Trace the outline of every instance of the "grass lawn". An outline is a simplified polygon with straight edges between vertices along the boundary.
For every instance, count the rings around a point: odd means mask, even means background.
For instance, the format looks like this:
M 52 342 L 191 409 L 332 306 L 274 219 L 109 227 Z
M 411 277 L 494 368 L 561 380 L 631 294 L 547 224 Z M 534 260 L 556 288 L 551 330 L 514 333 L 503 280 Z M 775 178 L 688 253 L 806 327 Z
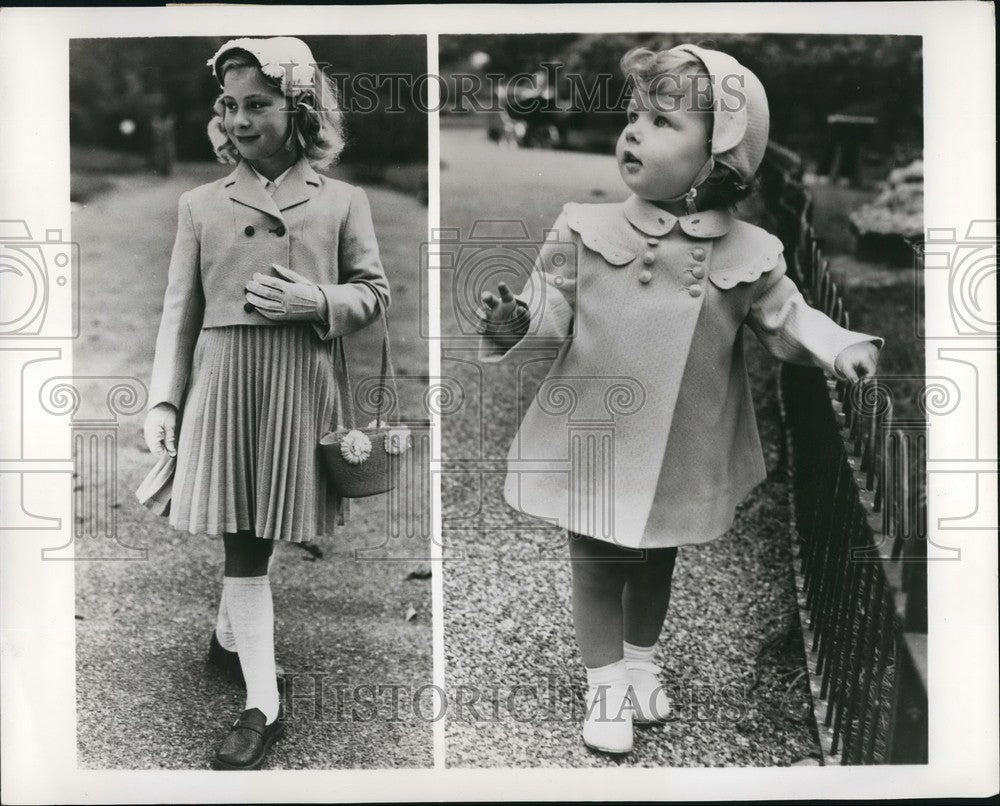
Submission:
M 71 145 L 71 201 L 84 203 L 95 196 L 114 187 L 113 176 L 147 171 L 146 160 L 142 154 L 111 150 L 97 146 Z M 392 164 L 344 163 L 324 172 L 336 178 L 363 186 L 377 185 L 392 189 L 417 199 L 426 206 L 428 177 L 426 162 L 414 163 Z M 204 164 L 212 171 L 217 165 L 211 160 L 205 160 Z M 177 171 L 184 171 L 183 163 L 178 163 Z M 227 170 L 220 166 L 217 170 Z
M 428 191 L 428 171 L 426 162 L 404 164 L 380 165 L 349 163 L 335 167 L 330 174 L 334 176 L 355 184 L 366 185 L 380 185 L 414 197 L 426 206 Z

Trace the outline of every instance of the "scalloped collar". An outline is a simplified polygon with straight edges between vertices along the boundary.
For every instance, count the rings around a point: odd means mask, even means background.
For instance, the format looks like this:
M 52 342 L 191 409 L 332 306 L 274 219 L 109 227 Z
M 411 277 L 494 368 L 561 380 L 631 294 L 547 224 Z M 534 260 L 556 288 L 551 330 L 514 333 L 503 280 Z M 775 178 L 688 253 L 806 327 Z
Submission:
M 652 203 L 632 195 L 623 204 L 623 212 L 630 223 L 645 234 L 658 237 L 668 234 L 678 222 L 681 229 L 691 237 L 710 239 L 717 238 L 728 233 L 732 225 L 732 216 L 725 210 L 711 210 L 698 212 L 687 216 L 677 217 Z

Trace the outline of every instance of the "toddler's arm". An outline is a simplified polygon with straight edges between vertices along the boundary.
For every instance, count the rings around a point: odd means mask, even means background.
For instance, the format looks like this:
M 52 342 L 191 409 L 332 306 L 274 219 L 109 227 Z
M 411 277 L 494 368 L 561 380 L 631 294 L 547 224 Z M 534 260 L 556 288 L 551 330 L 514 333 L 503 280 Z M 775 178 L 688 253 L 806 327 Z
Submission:
M 782 257 L 778 266 L 758 281 L 760 287 L 750 310 L 748 323 L 769 352 L 779 359 L 795 363 L 819 366 L 837 377 L 855 380 L 860 375 L 873 370 L 884 339 L 842 328 L 821 312 L 808 305 L 795 285 L 786 275 L 786 265 Z
M 368 199 L 362 188 L 354 188 L 350 207 L 341 237 L 338 261 L 340 283 L 318 286 L 326 299 L 325 322 L 314 326 L 321 339 L 328 340 L 357 331 L 369 324 L 377 314 L 375 292 L 368 283 L 376 288 L 383 308 L 387 310 L 390 304 L 389 286 L 381 262 Z
M 179 411 L 193 360 L 194 348 L 203 320 L 205 301 L 200 276 L 200 247 L 196 233 L 187 193 L 183 193 L 178 202 L 178 227 L 168 272 L 168 281 L 157 340 L 149 393 L 149 409 L 166 402 Z
M 567 259 L 566 245 L 573 242 L 573 236 L 563 212 L 552 227 L 554 231 L 542 245 L 530 276 L 523 290 L 513 297 L 518 312 L 514 327 L 495 334 L 484 332 L 480 340 L 479 361 L 486 363 L 496 363 L 507 359 L 522 347 L 548 348 L 560 345 L 569 337 L 576 306 L 576 260 Z

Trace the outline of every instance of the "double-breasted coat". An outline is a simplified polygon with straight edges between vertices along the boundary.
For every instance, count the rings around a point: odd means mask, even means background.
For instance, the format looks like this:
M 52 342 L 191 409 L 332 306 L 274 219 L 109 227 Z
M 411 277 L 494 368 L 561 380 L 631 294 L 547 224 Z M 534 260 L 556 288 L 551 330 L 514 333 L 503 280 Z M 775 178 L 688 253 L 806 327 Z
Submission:
M 338 413 L 331 352 L 321 342 L 362 329 L 378 315 L 378 303 L 388 309 L 390 295 L 365 193 L 359 188 L 319 175 L 304 158 L 296 162 L 270 195 L 248 162 L 241 162 L 229 176 L 182 194 L 150 385 L 149 406 L 168 402 L 180 411 L 180 431 L 176 461 L 163 453 L 136 493 L 140 501 L 179 528 L 211 534 L 255 529 L 257 536 L 302 540 L 331 528 L 333 514 L 342 523 L 348 504 L 333 494 L 316 450 L 319 438 Z M 246 304 L 245 287 L 256 272 L 270 274 L 275 262 L 317 284 L 328 302 L 325 321 L 309 324 L 268 319 Z
M 582 534 L 639 549 L 706 542 L 722 535 L 732 524 L 735 507 L 766 475 L 743 352 L 742 325 L 749 325 L 771 354 L 782 360 L 819 366 L 832 373 L 835 356 L 850 344 L 881 339 L 843 329 L 807 303 L 787 275 L 780 241 L 765 231 L 715 209 L 679 218 L 634 196 L 619 204 L 567 204 L 542 247 L 529 281 L 517 298 L 531 316 L 527 334 L 509 350 L 483 338 L 479 356 L 484 363 L 526 359 L 557 347 L 556 358 L 524 417 L 509 451 L 504 496 L 513 508 Z
M 275 326 L 286 323 L 270 320 L 255 310 L 245 311 L 245 288 L 255 272 L 270 274 L 270 263 L 278 263 L 317 283 L 327 300 L 327 321 L 314 326 L 321 339 L 332 339 L 361 329 L 377 315 L 375 292 L 362 279 L 379 288 L 386 309 L 391 298 L 381 262 L 367 197 L 362 189 L 318 174 L 304 157 L 297 162 L 272 195 L 268 194 L 247 161 L 241 161 L 231 175 L 180 195 L 177 234 L 171 258 L 150 387 L 149 406 L 165 402 L 180 408 L 198 335 L 203 328 L 237 325 Z

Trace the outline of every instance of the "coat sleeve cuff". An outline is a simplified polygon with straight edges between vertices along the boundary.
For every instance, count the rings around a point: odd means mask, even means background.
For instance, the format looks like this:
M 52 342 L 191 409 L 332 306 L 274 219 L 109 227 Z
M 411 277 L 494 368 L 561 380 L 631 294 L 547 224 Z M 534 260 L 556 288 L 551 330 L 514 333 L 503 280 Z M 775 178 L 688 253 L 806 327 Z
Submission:
M 326 300 L 327 311 L 325 321 L 312 323 L 314 330 L 322 340 L 329 340 L 352 333 L 366 326 L 378 315 L 378 305 L 374 297 L 374 290 L 365 283 L 344 283 L 342 284 L 323 284 L 317 285 Z M 388 295 L 384 294 L 380 302 L 384 308 L 388 307 Z
M 312 327 L 321 340 L 329 340 L 336 337 L 335 324 L 331 315 L 334 307 L 334 301 L 333 286 L 320 285 L 318 286 L 325 301 L 326 310 L 323 317 L 322 321 L 313 323 Z

